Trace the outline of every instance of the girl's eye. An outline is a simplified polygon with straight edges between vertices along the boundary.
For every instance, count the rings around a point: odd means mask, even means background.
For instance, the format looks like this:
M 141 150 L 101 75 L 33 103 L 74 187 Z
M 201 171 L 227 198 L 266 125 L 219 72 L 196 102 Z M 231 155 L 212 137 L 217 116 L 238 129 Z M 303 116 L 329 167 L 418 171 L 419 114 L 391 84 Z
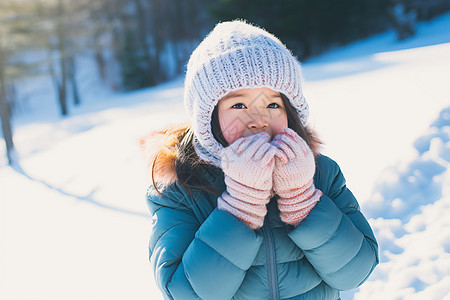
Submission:
M 245 105 L 241 103 L 236 103 L 238 104 L 235 104 L 231 107 L 233 108 L 240 109 L 244 109 L 245 107 Z
M 268 105 L 268 108 L 281 108 L 281 106 L 277 103 L 272 103 Z

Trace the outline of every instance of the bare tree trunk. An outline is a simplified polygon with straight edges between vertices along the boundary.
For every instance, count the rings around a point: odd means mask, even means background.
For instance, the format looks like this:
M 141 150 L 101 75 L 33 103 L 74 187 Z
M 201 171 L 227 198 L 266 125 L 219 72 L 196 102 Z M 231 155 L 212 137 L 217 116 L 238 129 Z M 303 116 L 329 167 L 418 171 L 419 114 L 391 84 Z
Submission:
M 60 80 L 58 80 L 58 93 L 61 112 L 63 116 L 67 115 L 68 111 L 67 106 L 67 99 L 66 95 L 67 95 L 66 65 L 65 38 L 64 34 L 63 21 L 64 9 L 62 0 L 59 0 L 58 5 L 58 12 L 57 17 L 58 21 L 56 33 L 57 33 L 58 47 L 59 54 L 60 76 Z
M 94 51 L 95 55 L 94 56 L 97 63 L 98 68 L 100 77 L 104 82 L 106 79 L 106 64 L 102 51 L 102 47 L 99 42 L 102 33 L 98 28 L 94 33 Z
M 73 100 L 75 105 L 79 105 L 80 103 L 80 99 L 77 82 L 76 79 L 76 68 L 75 59 L 73 55 L 71 55 L 68 59 L 68 81 L 69 81 L 71 85 L 72 91 Z
M 0 112 L 1 124 L 3 136 L 5 140 L 6 146 L 6 153 L 9 165 L 12 165 L 14 162 L 14 148 L 12 131 L 11 124 L 10 108 L 8 104 L 6 92 L 6 81 L 4 76 L 5 62 L 5 58 L 2 50 L 0 47 Z
M 101 54 L 101 49 L 97 49 L 96 47 L 95 52 L 95 60 L 96 60 L 99 71 L 100 76 L 102 80 L 106 80 L 106 65 L 105 60 L 102 53 Z
M 163 45 L 164 41 L 162 36 L 161 30 L 158 30 L 159 26 L 161 26 L 163 19 L 164 18 L 160 15 L 163 10 L 164 1 L 154 0 L 152 10 L 153 29 L 154 55 L 152 69 L 155 75 L 158 76 L 157 81 L 159 82 L 164 81 L 165 78 L 162 78 L 160 60 L 161 62 L 161 53 L 163 49 Z
M 61 79 L 58 75 L 55 69 L 54 62 L 53 58 L 50 58 L 49 69 L 50 73 L 56 92 L 58 100 L 60 111 L 62 116 L 63 115 L 64 116 L 68 114 L 67 104 L 66 93 L 66 84 L 65 75 L 61 75 Z M 61 57 L 60 60 L 60 64 L 64 64 L 61 61 Z
M 142 49 L 144 62 L 148 71 L 149 84 L 154 86 L 157 82 L 157 79 L 155 77 L 155 72 L 153 72 L 152 67 L 153 62 L 150 53 L 150 46 L 147 40 L 147 30 L 149 27 L 147 23 L 148 15 L 148 11 L 145 6 L 145 2 L 143 3 L 139 0 L 135 0 L 135 4 L 137 8 L 138 28 L 138 39 L 140 42 L 140 46 Z

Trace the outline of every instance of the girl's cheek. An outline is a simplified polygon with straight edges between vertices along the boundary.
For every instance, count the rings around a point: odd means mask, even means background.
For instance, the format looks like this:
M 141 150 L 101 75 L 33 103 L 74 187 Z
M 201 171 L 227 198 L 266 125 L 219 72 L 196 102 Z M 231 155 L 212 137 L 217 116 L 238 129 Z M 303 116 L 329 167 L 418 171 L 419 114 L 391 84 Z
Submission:
M 223 135 L 228 144 L 231 145 L 236 139 L 237 141 L 237 137 L 234 135 L 227 132 L 223 132 Z
M 274 137 L 283 131 L 283 129 L 288 127 L 288 123 L 287 118 L 286 116 L 281 116 L 275 120 L 271 123 L 273 136 L 272 138 Z
M 239 119 L 235 119 L 230 122 L 226 123 L 225 123 L 222 129 L 222 133 L 225 139 L 230 145 L 235 141 L 241 137 L 243 136 L 243 127 L 241 123 L 240 124 Z
M 240 127 L 241 127 L 238 121 L 239 120 L 236 116 L 234 112 L 229 112 L 222 110 L 221 102 L 219 100 L 218 108 L 219 122 L 221 131 L 223 136 L 227 142 L 227 143 L 231 145 L 232 143 L 240 137 Z

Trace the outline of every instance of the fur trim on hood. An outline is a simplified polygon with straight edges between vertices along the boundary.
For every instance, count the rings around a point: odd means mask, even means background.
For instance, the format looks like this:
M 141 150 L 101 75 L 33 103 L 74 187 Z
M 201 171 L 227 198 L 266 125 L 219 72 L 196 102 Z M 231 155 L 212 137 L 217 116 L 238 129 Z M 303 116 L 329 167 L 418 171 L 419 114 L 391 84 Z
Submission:
M 171 126 L 164 129 L 152 132 L 141 138 L 139 142 L 144 155 L 147 168 L 152 177 L 153 183 L 158 185 L 165 186 L 172 184 L 177 180 L 176 168 L 175 166 L 178 156 L 179 146 L 184 135 L 191 125 L 187 123 L 179 125 Z M 309 128 L 308 129 L 312 137 L 312 143 L 311 148 L 315 156 L 319 154 L 321 143 L 314 131 Z
M 147 135 L 140 139 L 140 145 L 143 152 L 146 165 L 154 183 L 164 185 L 169 185 L 175 182 L 177 178 L 175 164 L 178 154 L 179 145 L 184 134 L 191 124 L 180 124 L 182 125 L 173 126 L 147 134 Z

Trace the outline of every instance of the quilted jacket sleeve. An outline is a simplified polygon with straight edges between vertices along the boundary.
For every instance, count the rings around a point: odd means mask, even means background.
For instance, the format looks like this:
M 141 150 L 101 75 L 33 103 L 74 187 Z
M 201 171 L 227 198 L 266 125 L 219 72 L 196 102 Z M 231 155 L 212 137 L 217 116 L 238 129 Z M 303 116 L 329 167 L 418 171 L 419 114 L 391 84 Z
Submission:
M 328 157 L 320 156 L 316 159 L 318 166 L 314 181 L 317 188 L 323 192 L 321 199 L 305 220 L 288 234 L 303 251 L 305 255 L 321 277 L 329 285 L 340 290 L 346 290 L 354 288 L 364 282 L 378 263 L 378 245 L 370 226 L 360 210 L 357 201 L 351 191 L 347 189 L 345 180 L 338 165 Z
M 252 230 L 229 213 L 215 209 L 204 222 L 200 223 L 194 212 L 192 201 L 201 201 L 205 195 L 200 193 L 194 194 L 192 198 L 183 191 L 178 185 L 174 184 L 163 191 L 162 196 L 148 191 L 147 202 L 152 215 L 152 234 L 149 245 L 149 250 L 150 261 L 154 271 L 154 276 L 157 284 L 166 299 L 230 299 L 237 291 L 256 256 L 262 242 L 260 234 Z

